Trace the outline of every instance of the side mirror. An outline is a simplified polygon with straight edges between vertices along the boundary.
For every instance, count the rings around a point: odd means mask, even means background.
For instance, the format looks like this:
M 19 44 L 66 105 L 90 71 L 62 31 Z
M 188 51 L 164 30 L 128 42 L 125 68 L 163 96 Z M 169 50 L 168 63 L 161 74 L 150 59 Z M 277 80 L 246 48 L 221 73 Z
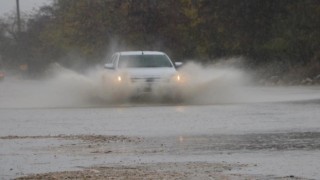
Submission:
M 181 62 L 175 62 L 175 65 L 177 68 L 182 66 L 184 64 Z
M 108 63 L 104 65 L 104 68 L 109 69 L 114 69 L 114 68 L 113 64 L 109 63 Z

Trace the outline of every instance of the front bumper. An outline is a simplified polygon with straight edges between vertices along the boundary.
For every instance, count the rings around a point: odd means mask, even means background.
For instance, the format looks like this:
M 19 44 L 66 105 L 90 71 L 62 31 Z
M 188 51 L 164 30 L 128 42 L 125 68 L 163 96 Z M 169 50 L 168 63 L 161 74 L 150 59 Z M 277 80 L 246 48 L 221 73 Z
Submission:
M 111 90 L 111 95 L 115 100 L 120 99 L 126 99 L 130 98 L 147 96 L 152 98 L 173 97 L 179 96 L 181 88 L 182 88 L 184 83 L 181 79 L 176 76 L 172 76 L 165 78 L 151 77 L 143 78 L 131 77 L 123 75 L 116 75 L 112 76 L 106 76 L 110 78 L 105 78 L 105 88 Z
M 144 96 L 159 97 L 176 97 L 179 93 L 181 88 L 181 84 L 178 83 L 167 79 L 165 80 L 161 79 L 163 80 L 157 79 L 159 80 L 141 79 L 138 80 L 137 79 L 131 80 L 130 81 L 125 83 L 126 82 L 117 83 L 117 86 L 115 86 L 114 91 L 115 94 L 127 95 L 129 97 L 140 97 Z

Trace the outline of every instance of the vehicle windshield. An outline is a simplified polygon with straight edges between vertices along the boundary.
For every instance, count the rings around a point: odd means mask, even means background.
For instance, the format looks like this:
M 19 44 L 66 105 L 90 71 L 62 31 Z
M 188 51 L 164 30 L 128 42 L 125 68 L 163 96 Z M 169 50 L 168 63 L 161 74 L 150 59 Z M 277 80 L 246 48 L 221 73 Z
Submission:
M 172 67 L 172 64 L 166 55 L 146 55 L 140 54 L 142 55 L 121 55 L 119 59 L 119 62 L 118 67 L 121 68 L 141 68 L 168 67 Z

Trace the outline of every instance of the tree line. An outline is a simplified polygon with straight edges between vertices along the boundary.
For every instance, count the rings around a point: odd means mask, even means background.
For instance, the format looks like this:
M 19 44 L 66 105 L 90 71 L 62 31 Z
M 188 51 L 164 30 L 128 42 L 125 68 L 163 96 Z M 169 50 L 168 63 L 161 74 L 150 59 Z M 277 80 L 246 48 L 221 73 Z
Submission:
M 15 17 L 0 18 L 0 61 L 3 65 L 12 67 L 22 64 L 28 64 L 31 72 L 42 72 L 51 62 L 58 62 L 68 65 L 72 64 L 71 58 L 65 58 L 75 53 L 84 64 L 94 64 L 102 61 L 108 53 L 118 50 L 156 50 L 165 51 L 176 60 L 192 59 L 202 62 L 210 62 L 222 57 L 242 56 L 247 58 L 252 67 L 272 62 L 283 64 L 287 67 L 305 66 L 315 62 L 319 63 L 320 53 L 320 0 L 315 0 L 53 0 L 51 5 L 42 7 L 23 21 L 23 31 L 17 32 Z

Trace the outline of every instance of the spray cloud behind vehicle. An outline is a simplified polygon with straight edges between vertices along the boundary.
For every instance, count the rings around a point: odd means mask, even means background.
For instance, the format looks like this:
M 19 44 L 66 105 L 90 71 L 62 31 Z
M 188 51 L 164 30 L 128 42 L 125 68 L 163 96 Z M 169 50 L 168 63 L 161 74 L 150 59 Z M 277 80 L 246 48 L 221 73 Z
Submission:
M 79 107 L 121 104 L 132 103 L 136 102 L 129 99 L 130 89 L 126 88 L 128 94 L 128 98 L 121 98 L 119 102 L 116 96 L 112 93 L 113 83 L 103 81 L 102 77 L 105 76 L 114 79 L 116 75 L 100 66 L 93 67 L 88 69 L 83 73 L 79 73 L 70 69 L 68 69 L 58 64 L 51 65 L 45 78 L 34 80 L 10 77 L 1 84 L 1 107 Z M 203 99 L 207 101 L 203 103 L 220 103 L 231 101 L 230 94 L 226 95 L 231 90 L 243 83 L 244 74 L 240 71 L 233 69 L 221 69 L 217 68 L 213 65 L 205 68 L 198 64 L 190 62 L 181 67 L 178 71 L 185 84 L 183 86 L 180 91 L 183 96 L 182 103 L 202 103 Z M 146 102 L 150 101 L 153 103 L 169 103 L 157 96 L 157 89 Z M 171 94 L 169 88 L 167 93 Z
M 102 77 L 106 76 L 114 80 L 117 76 L 111 72 L 109 72 L 101 66 L 89 68 L 83 73 L 79 73 L 70 69 L 68 69 L 58 64 L 53 64 L 48 70 L 47 76 L 45 78 L 33 80 L 20 78 L 9 76 L 0 84 L 0 108 L 26 108 L 41 107 L 48 108 L 71 107 L 97 107 L 125 105 L 149 104 L 178 104 L 187 105 L 245 103 L 254 102 L 277 101 L 283 101 L 307 99 L 319 98 L 319 94 L 310 92 L 308 96 L 298 96 L 300 89 L 291 90 L 285 87 L 275 90 L 266 87 L 262 88 L 251 86 L 250 75 L 239 68 L 233 67 L 226 63 L 220 63 L 204 66 L 190 61 L 177 70 L 183 84 L 179 89 L 182 99 L 178 102 L 166 99 L 158 95 L 157 88 L 149 98 L 130 99 L 131 92 L 130 88 L 122 87 L 126 90 L 126 94 L 122 94 L 115 96 L 114 92 L 114 84 L 105 82 Z M 241 58 L 231 58 L 222 62 L 241 61 Z M 170 88 L 167 93 L 170 93 Z

